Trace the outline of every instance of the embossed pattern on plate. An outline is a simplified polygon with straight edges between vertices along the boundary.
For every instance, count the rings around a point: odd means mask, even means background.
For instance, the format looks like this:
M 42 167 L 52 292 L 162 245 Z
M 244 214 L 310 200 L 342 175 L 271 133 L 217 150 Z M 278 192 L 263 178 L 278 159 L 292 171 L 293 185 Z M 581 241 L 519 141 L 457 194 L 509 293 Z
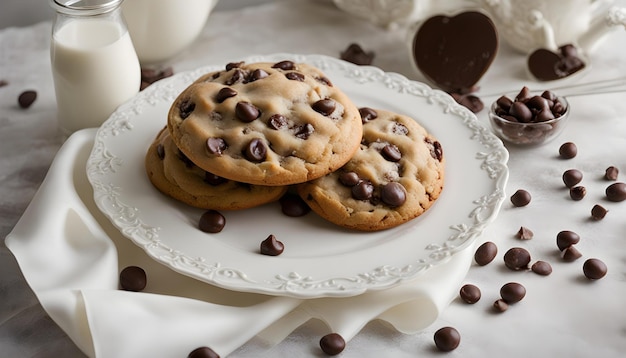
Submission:
M 158 192 L 150 183 L 144 169 L 145 152 L 157 133 L 166 123 L 167 111 L 177 95 L 201 74 L 223 68 L 223 65 L 207 67 L 175 75 L 154 84 L 123 105 L 99 128 L 86 168 L 98 207 L 122 233 L 154 259 L 176 271 L 214 285 L 233 290 L 303 298 L 355 296 L 368 290 L 389 288 L 418 276 L 435 265 L 445 264 L 451 256 L 470 245 L 496 217 L 504 200 L 504 191 L 508 176 L 508 153 L 500 140 L 469 111 L 445 93 L 395 73 L 387 73 L 375 67 L 360 66 L 322 55 L 276 54 L 246 58 L 246 62 L 275 62 L 287 59 L 311 64 L 322 69 L 334 84 L 346 92 L 358 106 L 382 108 L 411 116 L 439 139 L 447 158 L 444 191 L 433 207 L 417 219 L 393 229 L 371 233 L 354 232 L 329 224 L 312 213 L 304 217 L 292 218 L 282 215 L 278 202 L 243 211 L 224 212 L 227 227 L 219 234 L 206 234 L 196 228 L 202 211 L 174 201 Z M 286 245 L 282 255 L 274 257 L 260 255 L 259 244 L 272 233 Z

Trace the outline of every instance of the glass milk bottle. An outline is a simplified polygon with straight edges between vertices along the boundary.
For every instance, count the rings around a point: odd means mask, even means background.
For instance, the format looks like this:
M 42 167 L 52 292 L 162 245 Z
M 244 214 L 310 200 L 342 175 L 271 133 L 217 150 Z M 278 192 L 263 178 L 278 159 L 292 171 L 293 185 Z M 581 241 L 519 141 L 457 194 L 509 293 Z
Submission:
M 65 137 L 82 128 L 98 127 L 111 115 L 118 106 L 131 98 L 139 91 L 141 78 L 140 65 L 120 10 L 121 0 L 50 0 L 50 4 L 57 12 L 53 24 L 51 46 L 51 60 L 58 110 L 57 116 L 59 126 Z

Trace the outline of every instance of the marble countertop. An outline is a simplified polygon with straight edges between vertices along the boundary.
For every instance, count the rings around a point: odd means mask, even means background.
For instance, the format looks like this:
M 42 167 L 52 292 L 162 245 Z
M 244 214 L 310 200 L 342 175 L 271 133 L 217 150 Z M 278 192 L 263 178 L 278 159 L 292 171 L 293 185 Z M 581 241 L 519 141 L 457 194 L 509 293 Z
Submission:
M 529 190 L 534 198 L 527 207 L 515 208 L 506 200 L 497 219 L 478 240 L 496 242 L 500 250 L 494 262 L 484 267 L 472 265 L 465 281 L 477 285 L 482 291 L 482 300 L 469 306 L 456 298 L 431 327 L 412 335 L 402 334 L 380 322 L 372 322 L 350 342 L 341 357 L 391 356 L 395 357 L 442 356 L 433 346 L 433 334 L 439 327 L 452 326 L 461 332 L 462 344 L 450 356 L 575 357 L 622 357 L 626 349 L 626 315 L 623 300 L 626 295 L 626 202 L 617 203 L 606 201 L 604 190 L 609 183 L 602 178 L 605 169 L 612 165 L 622 170 L 617 181 L 626 181 L 626 98 L 624 92 L 601 95 L 571 97 L 571 122 L 557 139 L 543 146 L 529 149 L 510 147 L 508 196 L 518 189 Z M 45 312 L 25 281 L 13 256 L 4 245 L 4 238 L 9 234 L 35 194 L 64 139 L 56 132 L 56 106 L 49 60 L 50 21 L 31 26 L 0 29 L 0 79 L 7 82 L 0 90 L 0 236 L 3 240 L 0 251 L 0 351 L 8 357 L 81 357 L 85 356 Z M 424 82 L 423 76 L 415 71 L 405 46 L 406 28 L 382 29 L 362 20 L 350 16 L 325 3 L 305 1 L 289 1 L 213 13 L 195 45 L 173 61 L 174 72 L 179 72 L 210 64 L 221 64 L 252 55 L 284 52 L 309 54 L 316 53 L 337 57 L 351 43 L 355 42 L 376 53 L 373 65 Z M 481 81 L 478 95 L 502 93 L 528 86 L 534 89 L 551 88 L 548 84 L 532 81 L 525 73 L 525 57 L 502 44 L 494 63 Z M 316 349 L 321 329 L 318 322 L 308 322 L 275 347 L 265 347 L 254 339 L 233 353 L 231 357 L 324 356 Z M 622 77 L 626 70 L 626 30 L 612 33 L 590 56 L 591 68 L 585 75 L 557 86 Z M 504 267 L 502 255 L 513 246 L 528 248 L 534 260 L 545 260 L 552 264 L 554 272 L 545 277 L 529 272 L 513 272 Z M 527 294 L 524 300 L 501 314 L 491 309 L 502 285 L 512 280 L 526 285 Z M 583 237 L 577 247 L 584 256 L 573 262 L 563 262 L 556 246 L 556 234 L 562 230 L 573 230 Z M 583 171 L 587 195 L 582 201 L 572 201 L 561 180 L 562 173 L 571 167 Z M 582 263 L 591 256 L 601 259 L 608 265 L 608 275 L 601 280 L 589 281 L 582 274 Z M 558 147 L 567 140 L 577 143 L 579 155 L 571 160 L 558 159 Z M 29 109 L 20 108 L 16 100 L 23 90 L 35 90 L 39 96 Z M 610 211 L 602 221 L 591 220 L 590 211 L 593 204 L 601 204 Z M 531 240 L 521 241 L 514 236 L 522 225 L 535 232 Z M 487 105 L 497 98 L 492 95 L 481 97 Z M 487 124 L 487 110 L 476 115 Z

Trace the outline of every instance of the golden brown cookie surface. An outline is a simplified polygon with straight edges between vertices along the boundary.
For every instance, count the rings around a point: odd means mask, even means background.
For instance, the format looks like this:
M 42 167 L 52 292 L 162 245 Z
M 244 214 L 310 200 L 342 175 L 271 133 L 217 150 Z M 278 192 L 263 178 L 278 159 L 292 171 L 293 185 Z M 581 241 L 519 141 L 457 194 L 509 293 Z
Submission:
M 358 149 L 362 133 L 362 126 L 358 110 L 348 97 L 330 82 L 320 70 L 310 65 L 288 61 L 275 63 L 236 63 L 227 65 L 225 70 L 207 74 L 197 80 L 180 94 L 171 107 L 168 117 L 168 127 L 177 146 L 198 166 L 217 175 L 237 181 L 261 185 L 285 185 L 303 182 L 317 178 L 335 170 L 347 162 Z
M 363 231 L 377 231 L 397 226 L 422 214 L 432 205 L 439 196 L 443 187 L 445 161 L 441 144 L 412 118 L 387 111 L 377 109 L 361 108 L 364 120 L 363 129 L 363 139 L 360 149 L 347 164 L 338 170 L 321 178 L 297 186 L 298 192 L 312 210 L 324 218 L 340 226 Z

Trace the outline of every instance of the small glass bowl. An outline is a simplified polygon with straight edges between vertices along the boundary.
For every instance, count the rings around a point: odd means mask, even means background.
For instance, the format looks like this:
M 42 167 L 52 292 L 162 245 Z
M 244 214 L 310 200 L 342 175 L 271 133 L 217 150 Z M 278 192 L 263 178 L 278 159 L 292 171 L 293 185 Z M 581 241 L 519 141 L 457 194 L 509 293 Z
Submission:
M 541 122 L 528 122 L 530 123 L 514 122 L 495 113 L 498 106 L 496 101 L 491 105 L 489 113 L 489 118 L 492 129 L 496 135 L 506 142 L 512 144 L 520 146 L 533 146 L 545 144 L 557 137 L 564 129 L 568 121 L 570 110 L 570 106 L 565 97 L 557 97 L 565 108 L 565 112 L 559 117 L 549 120 Z M 541 95 L 538 93 L 532 93 L 532 95 Z M 508 97 L 515 98 L 515 94 Z

